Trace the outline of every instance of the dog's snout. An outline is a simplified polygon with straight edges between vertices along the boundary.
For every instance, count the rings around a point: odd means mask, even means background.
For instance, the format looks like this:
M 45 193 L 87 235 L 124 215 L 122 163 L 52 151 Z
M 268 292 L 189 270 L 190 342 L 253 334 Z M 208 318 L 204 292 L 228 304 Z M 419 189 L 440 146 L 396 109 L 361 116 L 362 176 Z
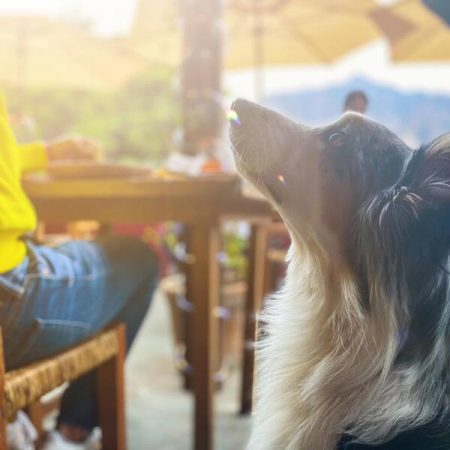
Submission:
M 236 114 L 239 120 L 239 125 L 250 125 L 250 123 L 256 123 L 261 124 L 261 121 L 265 119 L 265 115 L 264 113 L 268 110 L 260 105 L 244 99 L 239 98 L 234 101 L 231 106 L 231 110 Z
M 247 108 L 248 110 L 249 105 L 251 105 L 251 102 L 241 98 L 237 98 L 239 99 L 234 100 L 231 106 L 231 109 L 238 113 L 238 114 L 244 112 Z
M 265 127 L 276 128 L 294 124 L 291 120 L 283 116 L 276 112 L 256 103 L 240 98 L 234 101 L 231 106 L 233 113 L 238 119 L 238 124 L 246 128 L 251 128 L 256 127 L 261 130 L 265 129 Z

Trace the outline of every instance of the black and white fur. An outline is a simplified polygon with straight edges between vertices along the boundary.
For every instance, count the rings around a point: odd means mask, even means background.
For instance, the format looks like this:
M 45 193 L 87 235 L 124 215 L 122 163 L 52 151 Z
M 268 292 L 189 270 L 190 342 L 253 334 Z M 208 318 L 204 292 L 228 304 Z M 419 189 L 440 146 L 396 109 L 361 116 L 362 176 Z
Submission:
M 335 450 L 344 434 L 348 441 L 387 448 L 406 448 L 391 443 L 410 432 L 437 423 L 446 429 L 450 395 L 450 311 L 449 291 L 450 205 L 450 134 L 443 135 L 415 152 L 384 127 L 358 114 L 347 114 L 330 126 L 312 129 L 293 122 L 276 113 L 244 100 L 238 100 L 232 106 L 240 118 L 230 128 L 237 169 L 274 204 L 288 227 L 292 239 L 284 288 L 270 301 L 262 318 L 266 336 L 259 346 L 254 424 L 248 450 Z M 389 441 L 394 447 L 382 447 Z

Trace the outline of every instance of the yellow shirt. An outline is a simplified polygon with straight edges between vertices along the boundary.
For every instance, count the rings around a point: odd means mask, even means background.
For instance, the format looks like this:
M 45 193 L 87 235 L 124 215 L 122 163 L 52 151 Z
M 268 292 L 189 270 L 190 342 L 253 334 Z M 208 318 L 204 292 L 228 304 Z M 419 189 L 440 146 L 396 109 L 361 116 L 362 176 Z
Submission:
M 21 186 L 21 174 L 26 171 L 36 170 L 45 168 L 47 164 L 47 154 L 43 143 L 37 143 L 22 145 L 17 144 L 8 120 L 5 104 L 0 94 L 0 274 L 10 270 L 22 262 L 26 254 L 26 248 L 20 237 L 36 228 L 36 215 L 34 209 L 23 190 Z

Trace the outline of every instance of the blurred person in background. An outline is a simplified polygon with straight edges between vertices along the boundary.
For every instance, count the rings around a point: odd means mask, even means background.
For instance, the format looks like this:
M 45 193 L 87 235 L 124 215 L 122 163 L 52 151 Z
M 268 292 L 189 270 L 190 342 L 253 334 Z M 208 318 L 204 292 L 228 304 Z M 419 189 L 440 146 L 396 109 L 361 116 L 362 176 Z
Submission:
M 210 174 L 235 171 L 233 159 L 228 134 L 228 129 L 225 125 L 226 113 L 222 100 L 218 98 L 211 98 L 208 102 L 202 101 L 191 111 L 190 132 L 186 137 L 185 130 L 180 128 L 175 131 L 172 144 L 175 151 L 171 153 L 165 164 L 165 168 L 171 171 L 191 175 Z M 190 154 L 185 152 L 186 146 L 196 150 Z
M 0 324 L 4 340 L 5 358 L 7 370 L 15 369 L 59 352 L 91 336 L 111 323 L 122 322 L 126 324 L 128 349 L 132 343 L 149 307 L 158 277 L 158 266 L 153 252 L 141 241 L 134 238 L 113 236 L 103 237 L 95 241 L 70 241 L 55 248 L 37 244 L 27 236 L 36 228 L 36 213 L 21 186 L 21 176 L 26 172 L 44 169 L 53 162 L 80 160 L 88 161 L 98 158 L 99 148 L 91 141 L 80 139 L 67 139 L 46 143 L 18 144 L 11 129 L 3 99 L 0 96 Z M 92 373 L 70 384 L 63 397 L 56 430 L 49 435 L 44 450 L 78 450 L 96 448 L 93 430 L 97 425 L 95 378 Z
M 344 101 L 343 108 L 343 113 L 350 111 L 357 112 L 363 114 L 365 114 L 367 110 L 369 102 L 367 96 L 363 91 L 359 90 L 355 90 L 348 93 Z

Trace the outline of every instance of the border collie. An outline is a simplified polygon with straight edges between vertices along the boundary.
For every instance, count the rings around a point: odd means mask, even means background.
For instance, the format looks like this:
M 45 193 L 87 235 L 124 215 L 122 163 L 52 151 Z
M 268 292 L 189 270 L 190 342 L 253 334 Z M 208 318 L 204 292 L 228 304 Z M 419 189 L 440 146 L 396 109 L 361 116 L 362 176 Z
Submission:
M 277 209 L 290 232 L 292 244 L 288 254 L 288 269 L 284 286 L 265 308 L 262 319 L 265 337 L 259 345 L 257 361 L 256 404 L 253 429 L 248 448 L 252 450 L 323 450 L 367 448 L 388 449 L 450 449 L 450 303 L 449 299 L 450 199 L 450 132 L 415 151 L 383 126 L 355 113 L 347 113 L 331 125 L 319 128 L 308 128 L 265 108 L 244 100 L 236 100 L 232 107 L 231 138 L 236 167 Z

